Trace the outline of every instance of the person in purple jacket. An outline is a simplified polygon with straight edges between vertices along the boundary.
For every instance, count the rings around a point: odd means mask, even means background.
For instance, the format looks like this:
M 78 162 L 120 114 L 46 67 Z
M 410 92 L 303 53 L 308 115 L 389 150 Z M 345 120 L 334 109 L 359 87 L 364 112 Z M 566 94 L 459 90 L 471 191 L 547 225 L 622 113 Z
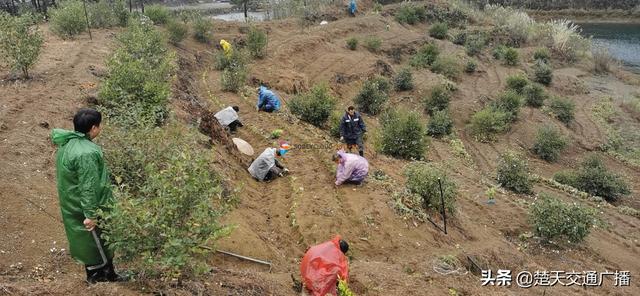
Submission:
M 339 150 L 333 157 L 333 161 L 337 163 L 336 180 L 334 185 L 338 186 L 345 183 L 360 185 L 367 176 L 369 167 L 368 162 L 364 157 L 354 154 L 347 153 L 343 150 Z

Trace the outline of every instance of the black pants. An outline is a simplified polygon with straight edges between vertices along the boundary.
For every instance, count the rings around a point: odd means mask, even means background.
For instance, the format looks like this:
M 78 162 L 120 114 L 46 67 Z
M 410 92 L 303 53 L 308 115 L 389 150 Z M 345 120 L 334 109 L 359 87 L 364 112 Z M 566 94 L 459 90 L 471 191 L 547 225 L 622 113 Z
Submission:
M 347 144 L 347 148 L 349 152 L 351 151 L 352 147 L 357 145 L 358 147 L 359 154 L 360 156 L 364 156 L 364 146 L 362 138 L 362 135 L 361 135 L 356 138 L 345 138 L 345 143 Z
M 276 178 L 281 174 L 284 169 L 284 166 L 283 166 L 279 163 L 277 159 L 275 161 L 275 165 L 269 170 L 264 179 L 264 181 L 268 181 L 272 180 Z
M 231 132 L 235 132 L 236 131 L 238 127 L 242 127 L 243 125 L 239 120 L 235 120 L 228 125 L 229 129 Z
M 259 110 L 262 111 L 266 112 L 271 113 L 275 111 L 275 107 L 270 105 L 266 105 L 261 107 L 260 106 Z
M 91 266 L 87 265 L 86 264 L 85 269 L 87 276 L 87 282 L 92 283 L 110 281 L 118 281 L 118 276 L 115 270 L 112 262 L 113 258 L 107 258 L 107 264 L 101 268 L 89 270 Z M 96 227 L 95 230 L 99 238 L 101 237 L 101 230 Z M 103 249 L 105 249 L 104 241 L 100 238 L 100 243 Z M 98 264 L 99 266 L 102 262 Z

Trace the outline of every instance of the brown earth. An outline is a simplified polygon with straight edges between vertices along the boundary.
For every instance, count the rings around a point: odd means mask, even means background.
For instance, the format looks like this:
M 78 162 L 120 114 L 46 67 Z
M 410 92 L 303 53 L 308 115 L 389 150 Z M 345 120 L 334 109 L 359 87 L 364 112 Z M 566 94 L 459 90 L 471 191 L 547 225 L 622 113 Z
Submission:
M 203 280 L 163 292 L 178 295 L 293 295 L 291 274 L 299 278 L 298 264 L 307 247 L 340 234 L 350 242 L 351 288 L 359 295 L 639 295 L 640 285 L 636 278 L 640 271 L 640 220 L 617 212 L 617 207 L 580 200 L 540 182 L 534 191 L 553 193 L 565 200 L 597 207 L 609 227 L 594 229 L 585 242 L 578 245 L 545 246 L 532 239 L 521 241 L 518 236 L 531 230 L 527 222 L 527 206 L 535 197 L 498 192 L 496 205 L 487 205 L 485 192 L 494 182 L 497 154 L 510 148 L 526 154 L 535 173 L 549 178 L 558 170 L 573 167 L 589 152 L 601 153 L 611 169 L 626 176 L 634 192 L 620 203 L 639 209 L 640 170 L 599 152 L 607 132 L 594 120 L 591 108 L 605 97 L 621 98 L 639 88 L 628 80 L 622 81 L 614 75 L 593 77 L 585 63 L 556 69 L 551 92 L 572 98 L 576 103 L 576 122 L 567 128 L 538 109 L 522 108 L 519 120 L 494 143 L 478 143 L 464 128 L 471 115 L 486 103 L 484 97 L 494 95 L 504 88 L 506 77 L 521 70 L 500 66 L 487 53 L 479 58 L 479 73 L 462 76 L 451 105 L 456 131 L 472 159 L 468 161 L 454 154 L 446 140 L 432 140 L 426 159 L 444 165 L 459 187 L 456 216 L 449 220 L 447 236 L 432 225 L 397 215 L 391 206 L 391 191 L 403 185 L 402 168 L 407 162 L 377 154 L 369 142 L 366 151 L 372 170 L 382 170 L 395 181 L 389 184 L 372 180 L 360 187 L 348 186 L 333 188 L 334 170 L 330 157 L 338 143 L 326 131 L 301 122 L 285 113 L 273 114 L 255 113 L 255 87 L 246 88 L 244 96 L 220 91 L 219 72 L 212 69 L 214 47 L 188 40 L 176 49 L 179 64 L 172 110 L 186 125 L 196 122 L 203 110 L 214 111 L 229 105 L 238 105 L 244 125 L 237 136 L 248 141 L 258 153 L 275 142 L 267 137 L 273 129 L 281 128 L 292 145 L 313 144 L 319 149 L 295 149 L 284 159 L 292 174 L 267 184 L 254 182 L 245 171 L 251 158 L 230 152 L 223 144 L 213 144 L 220 174 L 239 191 L 240 205 L 223 219 L 238 226 L 230 236 L 220 241 L 218 248 L 272 262 L 274 269 L 215 254 L 210 261 L 217 269 Z M 47 33 L 42 57 L 33 71 L 34 78 L 27 81 L 3 79 L 0 89 L 0 295 L 133 295 L 145 293 L 132 284 L 101 284 L 89 287 L 83 281 L 83 268 L 72 261 L 61 249 L 67 249 L 57 201 L 53 148 L 47 139 L 52 127 L 71 128 L 71 116 L 93 96 L 104 72 L 104 61 L 111 50 L 115 31 L 97 30 L 91 42 L 86 35 L 72 41 L 63 41 Z M 269 32 L 268 58 L 251 63 L 251 80 L 268 82 L 283 98 L 285 104 L 297 92 L 318 83 L 327 83 L 339 99 L 339 108 L 349 106 L 365 78 L 389 68 L 395 73 L 408 62 L 410 54 L 427 40 L 426 25 L 402 26 L 389 17 L 370 15 L 339 19 L 326 25 L 301 29 L 295 20 L 269 22 L 258 25 Z M 585 289 L 580 287 L 521 288 L 481 287 L 479 274 L 468 272 L 470 257 L 481 265 L 496 269 L 585 271 L 626 270 L 632 272 L 631 287 L 614 287 L 610 277 L 603 286 Z M 530 152 L 537 126 L 552 123 L 571 139 L 571 145 L 556 164 L 537 160 Z M 415 91 L 392 93 L 392 103 L 420 110 L 420 97 L 444 79 L 426 69 L 414 71 Z M 354 52 L 343 45 L 351 35 L 360 38 L 375 34 L 384 41 L 380 52 L 373 54 L 360 47 Z M 215 22 L 215 39 L 241 39 L 244 24 Z M 455 255 L 461 263 L 460 270 L 446 276 L 434 270 L 438 256 Z M 436 41 L 443 51 L 463 57 L 464 49 L 446 41 Z M 379 127 L 376 117 L 364 116 L 371 132 Z M 400 65 L 390 55 L 395 47 L 402 52 Z

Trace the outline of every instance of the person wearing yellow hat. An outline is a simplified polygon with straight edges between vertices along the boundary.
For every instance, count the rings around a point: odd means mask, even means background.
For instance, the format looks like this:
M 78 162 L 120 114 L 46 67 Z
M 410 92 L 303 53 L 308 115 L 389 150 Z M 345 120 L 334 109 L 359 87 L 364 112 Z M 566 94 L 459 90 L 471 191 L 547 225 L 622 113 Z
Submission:
M 222 47 L 224 54 L 227 59 L 231 57 L 233 53 L 232 45 L 228 42 L 226 40 L 222 39 L 221 41 L 220 39 L 220 46 Z
M 252 163 L 248 169 L 249 173 L 258 181 L 269 181 L 283 176 L 290 171 L 282 165 L 276 158 L 276 156 L 283 157 L 287 153 L 290 148 L 289 144 L 285 142 L 281 142 L 278 148 L 266 148 Z

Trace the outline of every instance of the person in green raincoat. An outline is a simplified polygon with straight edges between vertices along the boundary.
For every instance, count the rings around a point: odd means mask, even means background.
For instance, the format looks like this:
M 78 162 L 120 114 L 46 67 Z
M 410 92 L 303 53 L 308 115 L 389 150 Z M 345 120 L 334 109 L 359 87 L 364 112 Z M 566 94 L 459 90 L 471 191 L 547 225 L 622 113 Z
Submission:
M 100 112 L 92 109 L 80 109 L 73 118 L 74 131 L 59 129 L 52 129 L 52 142 L 57 146 L 56 165 L 57 188 L 64 225 L 69 245 L 69 249 L 72 257 L 85 265 L 88 283 L 93 283 L 103 281 L 116 281 L 121 279 L 115 272 L 112 261 L 113 252 L 108 249 L 99 238 L 100 231 L 96 226 L 98 218 L 97 210 L 108 211 L 110 205 L 113 201 L 108 172 L 103 157 L 101 148 L 91 141 L 100 134 L 101 129 L 100 124 L 102 118 Z M 97 234 L 95 239 L 92 230 Z M 100 246 L 95 242 L 100 241 Z

